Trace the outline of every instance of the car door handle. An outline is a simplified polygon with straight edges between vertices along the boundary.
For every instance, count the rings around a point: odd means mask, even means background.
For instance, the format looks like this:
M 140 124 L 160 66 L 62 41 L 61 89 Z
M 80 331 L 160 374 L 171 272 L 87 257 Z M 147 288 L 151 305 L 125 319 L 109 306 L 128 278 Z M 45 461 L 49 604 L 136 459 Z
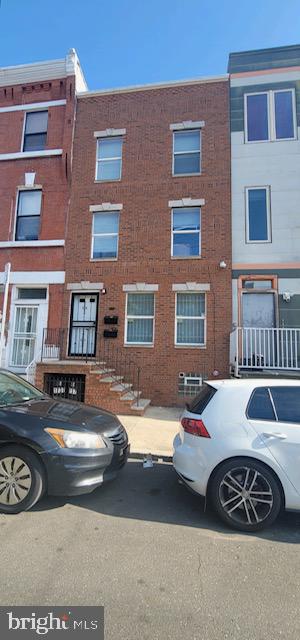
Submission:
M 283 433 L 269 432 L 271 433 L 265 432 L 267 433 L 263 433 L 263 436 L 267 438 L 274 438 L 278 439 L 283 440 L 287 438 L 287 435 Z

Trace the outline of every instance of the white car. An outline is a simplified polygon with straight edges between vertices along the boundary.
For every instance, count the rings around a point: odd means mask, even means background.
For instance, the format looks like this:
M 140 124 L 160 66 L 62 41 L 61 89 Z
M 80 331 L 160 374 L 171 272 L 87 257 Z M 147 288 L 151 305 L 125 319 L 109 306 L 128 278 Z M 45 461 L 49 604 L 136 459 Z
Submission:
M 180 433 L 175 437 L 173 462 L 176 472 L 189 488 L 208 499 L 223 521 L 237 529 L 245 531 L 257 531 L 273 523 L 281 510 L 300 510 L 300 380 L 276 379 L 229 379 L 207 382 L 198 395 L 188 406 L 182 416 Z

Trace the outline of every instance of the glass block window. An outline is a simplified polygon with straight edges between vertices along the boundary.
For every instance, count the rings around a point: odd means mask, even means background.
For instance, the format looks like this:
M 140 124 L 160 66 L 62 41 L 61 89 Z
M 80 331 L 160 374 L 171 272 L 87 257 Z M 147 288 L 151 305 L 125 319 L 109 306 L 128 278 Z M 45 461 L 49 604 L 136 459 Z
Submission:
M 188 292 L 186 293 L 177 293 L 176 298 L 176 327 L 175 344 L 181 346 L 201 346 L 205 344 L 205 322 L 206 306 L 205 293 L 196 293 Z
M 127 293 L 127 300 L 126 321 L 125 334 L 125 343 L 130 344 L 153 344 L 154 336 L 154 293 Z
M 33 111 L 25 114 L 25 123 L 23 145 L 23 151 L 35 151 L 44 150 L 46 147 L 47 136 L 48 118 L 48 111 Z
M 182 131 L 174 132 L 173 149 L 173 175 L 199 174 L 201 171 L 201 134 L 200 130 L 188 130 L 186 131 Z
M 40 190 L 25 190 L 19 192 L 17 210 L 16 230 L 15 235 L 15 240 L 21 241 L 32 240 L 38 240 L 39 235 L 41 207 L 42 191 Z
M 109 138 L 99 138 L 97 141 L 97 150 L 96 173 L 96 180 L 103 181 L 121 180 L 122 162 L 122 145 L 123 143 L 122 138 L 111 137 Z
M 115 211 L 108 211 L 106 212 L 100 212 L 93 215 L 92 249 L 92 259 L 113 259 L 117 258 L 118 252 L 119 215 L 119 212 Z
M 201 220 L 201 212 L 200 207 L 191 207 L 187 208 L 175 208 L 172 212 L 172 257 L 184 257 L 201 256 L 201 238 L 200 234 Z

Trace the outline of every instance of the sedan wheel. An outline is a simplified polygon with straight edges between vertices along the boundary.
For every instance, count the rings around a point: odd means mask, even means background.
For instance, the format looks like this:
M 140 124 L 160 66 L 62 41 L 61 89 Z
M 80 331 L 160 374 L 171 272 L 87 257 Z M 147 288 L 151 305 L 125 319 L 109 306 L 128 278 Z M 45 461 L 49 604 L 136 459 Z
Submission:
M 30 470 L 27 464 L 19 458 L 10 456 L 0 459 L 0 505 L 16 505 L 27 497 L 30 491 L 32 483 L 32 478 Z
M 271 524 L 276 519 L 281 507 L 282 499 L 278 483 L 271 472 L 261 463 L 247 459 L 237 459 L 226 463 L 219 468 L 213 479 L 211 488 L 214 507 L 225 522 L 240 530 L 249 531 L 257 531 Z
M 30 509 L 39 499 L 43 492 L 45 485 L 45 474 L 41 463 L 38 457 L 35 453 L 24 447 L 16 445 L 12 445 L 0 449 L 0 512 L 11 513 L 11 514 Z

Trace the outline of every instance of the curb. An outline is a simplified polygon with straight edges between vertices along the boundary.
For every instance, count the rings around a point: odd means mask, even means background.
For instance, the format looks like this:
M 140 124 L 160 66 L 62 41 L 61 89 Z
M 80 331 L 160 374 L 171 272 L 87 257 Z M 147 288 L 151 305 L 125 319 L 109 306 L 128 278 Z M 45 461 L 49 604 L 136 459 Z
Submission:
M 154 454 L 147 452 L 148 453 L 138 452 L 130 452 L 129 457 L 129 459 L 143 460 L 149 456 L 151 456 L 153 462 L 162 462 L 171 463 L 172 461 L 172 456 L 170 455 L 166 455 L 162 453 L 154 453 Z

